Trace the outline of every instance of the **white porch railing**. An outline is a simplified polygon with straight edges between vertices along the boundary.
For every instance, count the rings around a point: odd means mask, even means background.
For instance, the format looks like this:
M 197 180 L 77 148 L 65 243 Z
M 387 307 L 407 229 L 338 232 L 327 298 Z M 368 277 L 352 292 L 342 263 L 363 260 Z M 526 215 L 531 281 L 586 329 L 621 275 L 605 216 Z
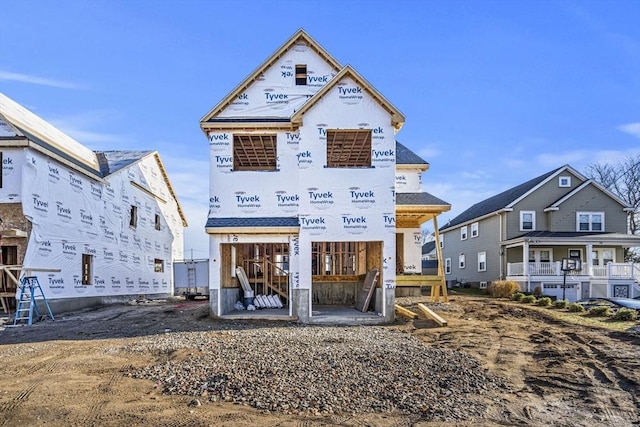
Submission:
M 582 269 L 573 273 L 580 275 L 586 275 L 597 278 L 620 279 L 633 279 L 640 284 L 640 264 L 626 263 L 609 263 L 605 266 L 588 266 L 583 264 Z M 550 262 L 546 263 L 530 263 L 526 264 L 529 276 L 562 276 L 563 272 L 561 269 L 561 262 Z M 517 263 L 507 263 L 507 276 L 525 276 L 525 263 L 519 262 Z

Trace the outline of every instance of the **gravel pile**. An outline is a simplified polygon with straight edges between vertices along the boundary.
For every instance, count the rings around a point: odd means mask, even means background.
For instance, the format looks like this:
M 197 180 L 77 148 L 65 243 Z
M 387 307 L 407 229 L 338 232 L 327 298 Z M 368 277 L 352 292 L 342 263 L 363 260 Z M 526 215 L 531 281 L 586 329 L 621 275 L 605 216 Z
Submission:
M 168 333 L 147 338 L 121 350 L 128 352 L 151 352 L 157 354 L 168 354 L 181 349 L 194 349 L 194 355 L 182 361 L 171 361 L 130 372 L 131 377 L 155 380 L 165 393 L 196 396 L 198 400 L 223 401 L 247 404 L 261 410 L 305 414 L 388 412 L 398 411 L 409 414 L 419 414 L 422 418 L 449 421 L 464 419 L 483 414 L 487 408 L 473 397 L 505 387 L 502 381 L 486 372 L 475 358 L 464 354 L 427 347 L 412 335 L 377 327 L 298 326 L 188 333 Z

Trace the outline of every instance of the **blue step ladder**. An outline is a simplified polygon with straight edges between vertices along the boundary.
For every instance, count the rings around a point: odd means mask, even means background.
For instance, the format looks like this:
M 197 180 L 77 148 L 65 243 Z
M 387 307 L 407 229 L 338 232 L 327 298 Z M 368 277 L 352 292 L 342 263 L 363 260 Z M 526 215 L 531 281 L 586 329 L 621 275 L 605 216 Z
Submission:
M 41 315 L 35 298 L 41 296 L 51 320 L 55 320 L 53 314 L 36 276 L 26 276 L 21 279 L 20 297 L 16 309 L 13 325 L 17 325 L 19 321 L 27 321 L 28 326 L 33 324 L 34 314 L 37 321 Z

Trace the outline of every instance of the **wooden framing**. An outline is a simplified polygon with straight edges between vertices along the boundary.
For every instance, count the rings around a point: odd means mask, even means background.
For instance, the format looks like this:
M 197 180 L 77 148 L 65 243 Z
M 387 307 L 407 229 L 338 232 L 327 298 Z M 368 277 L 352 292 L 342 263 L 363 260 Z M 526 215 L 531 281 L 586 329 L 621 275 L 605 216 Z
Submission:
M 247 135 L 237 134 L 233 134 L 233 171 L 277 170 L 277 134 L 251 134 Z
M 369 129 L 356 129 L 354 130 L 327 130 L 327 157 L 326 161 L 327 167 L 371 167 L 371 141 L 372 131 Z

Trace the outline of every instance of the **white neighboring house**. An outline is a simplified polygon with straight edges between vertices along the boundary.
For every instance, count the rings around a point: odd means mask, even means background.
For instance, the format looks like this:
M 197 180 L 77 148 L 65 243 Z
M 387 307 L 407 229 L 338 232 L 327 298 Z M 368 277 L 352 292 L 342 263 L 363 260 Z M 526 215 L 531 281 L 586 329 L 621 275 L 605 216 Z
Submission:
M 0 182 L 0 216 L 2 220 L 2 264 L 22 266 L 33 271 L 17 270 L 15 274 L 36 276 L 54 312 L 128 299 L 142 295 L 149 297 L 171 295 L 173 291 L 172 260 L 183 258 L 183 236 L 186 220 L 157 151 L 92 151 L 4 95 L 0 93 L 0 154 L 2 158 L 2 178 Z M 2 293 L 7 304 L 7 294 L 16 294 L 16 287 L 3 270 Z

